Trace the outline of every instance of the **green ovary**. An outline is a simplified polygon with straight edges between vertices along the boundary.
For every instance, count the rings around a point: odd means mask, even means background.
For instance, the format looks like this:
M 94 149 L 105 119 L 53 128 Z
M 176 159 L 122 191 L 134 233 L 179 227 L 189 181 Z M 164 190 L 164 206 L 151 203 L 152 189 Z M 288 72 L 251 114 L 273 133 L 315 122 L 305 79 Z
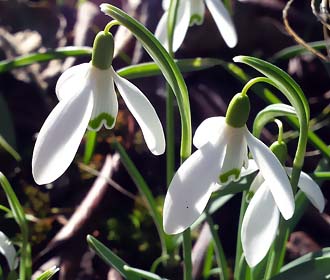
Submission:
M 238 169 L 231 169 L 233 170 L 228 171 L 225 173 L 220 175 L 219 177 L 220 183 L 226 183 L 228 181 L 230 177 L 234 175 L 235 179 L 238 179 L 240 175 L 240 170 Z
M 107 127 L 111 128 L 113 127 L 115 122 L 115 118 L 110 115 L 106 113 L 102 113 L 95 118 L 89 121 L 89 127 L 96 130 L 99 129 L 103 121 L 106 125 Z

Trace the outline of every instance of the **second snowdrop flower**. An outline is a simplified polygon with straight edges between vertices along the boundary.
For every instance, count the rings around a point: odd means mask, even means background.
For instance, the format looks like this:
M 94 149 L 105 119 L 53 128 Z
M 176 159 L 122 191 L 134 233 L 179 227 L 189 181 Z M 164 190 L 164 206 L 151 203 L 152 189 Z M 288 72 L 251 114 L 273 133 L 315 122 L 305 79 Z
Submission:
M 212 192 L 219 188 L 219 184 L 223 185 L 240 178 L 242 167 L 248 168 L 248 146 L 263 177 L 270 187 L 270 190 L 278 206 L 285 217 L 289 218 L 293 215 L 294 209 L 294 199 L 290 183 L 286 174 L 279 161 L 266 145 L 252 135 L 247 129 L 246 124 L 249 114 L 250 106 L 248 96 L 240 93 L 231 100 L 227 112 L 226 117 L 213 117 L 205 120 L 197 129 L 193 139 L 193 143 L 198 149 L 181 165 L 171 182 L 165 200 L 163 214 L 164 218 L 163 223 L 165 232 L 169 234 L 176 234 L 182 232 L 192 224 L 201 214 L 205 208 Z M 243 173 L 248 173 L 247 170 Z
M 148 147 L 153 154 L 158 155 L 164 153 L 165 147 L 165 140 L 162 126 L 154 108 L 142 92 L 134 85 L 117 74 L 112 67 L 114 41 L 110 32 L 106 30 L 98 33 L 94 41 L 92 58 L 91 62 L 72 67 L 65 71 L 58 80 L 56 87 L 56 92 L 59 102 L 47 118 L 40 131 L 33 151 L 32 168 L 33 177 L 38 184 L 46 184 L 55 180 L 64 173 L 73 160 L 86 129 L 98 130 L 103 126 L 109 129 L 114 126 L 118 110 L 118 103 L 115 89 L 115 85 L 129 109 L 139 124 Z
M 189 26 L 196 24 L 201 25 L 203 22 L 206 5 L 212 15 L 221 35 L 228 46 L 231 48 L 235 47 L 237 43 L 237 34 L 233 22 L 229 13 L 221 0 L 179 0 L 179 4 L 177 10 L 177 14 L 173 37 L 173 51 L 176 52 L 180 47 L 186 35 Z M 167 30 L 168 12 L 170 0 L 163 0 L 163 8 L 165 11 L 155 31 L 155 35 L 164 46 L 164 47 L 168 49 L 168 34 Z

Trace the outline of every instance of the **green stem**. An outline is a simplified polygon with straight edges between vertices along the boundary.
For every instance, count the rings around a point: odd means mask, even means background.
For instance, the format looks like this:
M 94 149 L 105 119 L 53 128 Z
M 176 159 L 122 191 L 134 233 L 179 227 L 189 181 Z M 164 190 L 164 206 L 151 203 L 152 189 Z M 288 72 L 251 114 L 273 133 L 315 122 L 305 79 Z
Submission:
M 220 272 L 219 274 L 220 280 L 228 280 L 229 278 L 228 269 L 228 265 L 220 239 L 217 232 L 216 225 L 214 225 L 212 218 L 209 214 L 207 208 L 206 211 L 206 220 L 209 226 L 215 245 L 216 258 L 219 269 L 220 267 Z
M 273 84 L 271 80 L 269 78 L 263 77 L 257 77 L 255 78 L 254 78 L 248 81 L 244 86 L 241 92 L 242 95 L 247 95 L 247 91 L 254 85 L 257 83 L 262 82 Z
M 283 140 L 283 123 L 278 119 L 276 119 L 274 120 L 278 127 L 278 137 L 277 141 L 280 142 L 284 141 Z
M 115 140 L 112 145 L 118 152 L 120 154 L 121 160 L 137 187 L 139 191 L 146 200 L 147 205 L 154 222 L 156 226 L 161 243 L 162 249 L 162 255 L 167 255 L 167 244 L 170 240 L 170 238 L 166 236 L 163 230 L 162 223 L 162 218 L 157 209 L 157 205 L 149 187 L 140 173 L 120 143 Z
M 183 232 L 183 248 L 184 268 L 184 280 L 192 280 L 192 262 L 191 255 L 192 249 L 191 240 L 191 236 L 190 227 Z
M 171 89 L 167 83 L 167 89 L 166 110 L 166 179 L 167 185 L 168 187 L 174 175 L 175 165 L 175 139 L 174 134 L 175 136 L 174 129 L 174 95 Z
M 238 275 L 241 275 L 241 271 L 243 266 L 246 266 L 246 263 L 244 259 L 243 261 L 240 259 L 244 258 L 243 253 L 243 251 L 241 241 L 241 231 L 242 223 L 245 212 L 248 205 L 246 198 L 248 191 L 244 191 L 242 194 L 241 206 L 240 211 L 239 222 L 237 235 L 236 252 L 235 262 L 234 275 L 234 279 L 240 279 Z M 246 270 L 246 267 L 243 269 Z
M 315 172 L 312 174 L 310 175 L 315 179 L 321 179 L 330 180 L 330 172 Z
M 121 24 L 116 20 L 113 20 L 111 21 L 105 26 L 104 31 L 106 33 L 110 33 L 110 29 L 114 26 L 119 25 Z

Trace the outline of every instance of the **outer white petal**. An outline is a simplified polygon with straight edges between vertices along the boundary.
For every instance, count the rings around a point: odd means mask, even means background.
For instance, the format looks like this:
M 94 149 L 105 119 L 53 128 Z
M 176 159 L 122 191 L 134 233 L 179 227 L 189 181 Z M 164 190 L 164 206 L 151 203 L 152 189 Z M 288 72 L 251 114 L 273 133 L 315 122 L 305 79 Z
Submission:
M 127 80 L 121 77 L 112 69 L 114 80 L 118 89 L 128 108 L 131 112 L 139 124 L 145 139 L 147 145 L 150 150 L 153 154 L 158 155 L 163 154 L 165 150 L 165 139 L 163 129 L 161 123 L 153 106 L 142 92 L 134 85 Z
M 166 10 L 162 16 L 157 26 L 154 34 L 155 36 L 166 49 L 168 50 L 168 38 L 167 25 L 168 13 Z
M 71 97 L 76 91 L 76 89 L 79 89 L 79 85 L 81 84 L 85 77 L 87 72 L 89 71 L 91 67 L 90 63 L 83 63 L 85 64 L 80 64 L 69 68 L 65 71 L 62 74 L 59 78 L 57 82 L 55 90 L 56 92 L 57 98 L 60 100 L 67 97 Z
M 205 0 L 205 2 L 209 10 L 212 15 L 221 34 L 228 47 L 232 48 L 236 46 L 237 42 L 237 36 L 235 28 L 233 22 L 229 13 L 223 3 L 219 0 Z
M 204 0 L 191 0 L 191 14 L 190 25 L 197 24 L 197 25 L 201 25 L 203 22 L 205 11 L 205 7 Z
M 192 154 L 180 167 L 172 180 L 165 198 L 163 213 L 163 224 L 165 232 L 169 234 L 176 234 L 182 232 L 192 224 L 201 214 L 205 208 L 212 192 L 211 185 L 218 179 L 219 167 L 220 163 L 223 157 L 220 147 L 224 137 L 222 137 L 217 144 L 208 143 Z
M 220 175 L 219 179 L 221 183 L 226 183 L 232 181 L 237 181 L 240 177 L 240 172 L 243 166 L 246 168 L 248 167 L 247 146 L 246 140 L 244 135 L 245 131 L 245 128 L 234 128 L 228 125 L 227 125 L 224 131 L 227 139 L 227 145 L 225 157 L 220 171 Z
M 75 155 L 88 124 L 93 108 L 93 98 L 87 76 L 84 81 L 80 81 L 81 85 L 81 91 L 77 91 L 71 98 L 66 98 L 60 101 L 47 118 L 40 131 L 34 148 L 32 160 L 32 174 L 37 184 L 46 184 L 55 180 L 64 173 L 72 161 Z
M 291 218 L 294 212 L 295 203 L 293 194 L 290 182 L 286 173 L 284 169 L 279 161 L 276 157 L 265 144 L 255 137 L 246 129 L 246 139 L 251 152 L 258 166 L 260 171 L 266 182 L 283 217 L 287 220 Z
M 179 5 L 177 11 L 177 16 L 173 37 L 173 52 L 175 52 L 179 49 L 183 42 L 190 24 L 191 10 L 191 5 L 190 0 L 180 0 Z
M 94 130 L 99 130 L 103 124 L 106 128 L 110 129 L 114 127 L 116 118 L 118 113 L 118 102 L 114 86 L 114 83 L 112 75 L 113 69 L 102 70 L 92 66 L 90 75 L 91 83 L 92 90 L 94 98 L 94 103 L 93 110 L 90 123 L 89 124 L 89 129 Z
M 241 233 L 241 238 L 244 255 L 249 266 L 252 267 L 256 266 L 266 255 L 276 235 L 279 221 L 279 212 L 274 201 L 273 197 L 266 184 L 263 184 L 254 195 L 249 204 L 243 219 Z
M 213 141 L 223 133 L 224 133 L 224 129 L 226 125 L 225 121 L 225 117 L 211 117 L 206 119 L 205 119 L 197 128 L 193 138 L 193 144 L 196 148 L 200 148 L 205 144 L 211 141 L 212 142 Z
M 301 172 L 300 177 L 298 183 L 298 187 L 302 190 L 313 205 L 315 207 L 320 211 L 318 212 L 323 212 L 324 210 L 325 204 L 325 200 L 320 188 L 318 184 L 307 174 L 303 172 Z M 292 173 L 292 168 L 286 168 L 288 174 L 289 174 L 290 177 Z
M 169 9 L 170 5 L 170 0 L 163 0 L 162 3 L 162 7 L 164 11 L 165 9 L 165 11 Z
M 16 251 L 12 243 L 6 235 L 1 231 L 0 232 L 0 253 L 5 256 L 6 259 L 10 270 L 14 270 L 16 266 Z

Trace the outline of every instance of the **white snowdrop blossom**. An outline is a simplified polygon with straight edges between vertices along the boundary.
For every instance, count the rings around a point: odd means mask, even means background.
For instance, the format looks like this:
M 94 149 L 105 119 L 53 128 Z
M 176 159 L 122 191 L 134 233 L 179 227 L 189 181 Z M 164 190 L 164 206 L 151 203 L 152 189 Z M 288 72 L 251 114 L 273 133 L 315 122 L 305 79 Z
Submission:
M 176 22 L 173 34 L 173 51 L 176 52 L 180 47 L 186 35 L 189 26 L 196 24 L 199 25 L 203 23 L 205 8 L 205 3 L 209 10 L 219 30 L 219 31 L 227 45 L 231 48 L 235 47 L 237 43 L 237 34 L 233 22 L 229 13 L 221 0 L 180 0 L 177 10 Z M 162 5 L 165 11 L 159 22 L 155 32 L 155 35 L 167 50 L 168 48 L 168 31 L 167 33 L 168 12 L 170 1 L 168 0 L 163 0 Z
M 247 262 L 250 267 L 254 267 L 266 256 L 269 249 L 276 236 L 280 218 L 280 212 L 286 221 L 289 217 L 275 198 L 274 192 L 277 192 L 279 189 L 275 182 L 267 181 L 266 180 L 262 172 L 258 173 L 251 185 L 250 191 L 256 194 L 254 194 L 248 206 L 243 219 L 241 231 L 241 238 L 244 255 Z M 312 204 L 321 212 L 323 212 L 325 204 L 325 200 L 319 187 L 310 176 L 303 172 L 301 172 L 298 183 L 298 187 L 303 191 Z M 292 168 L 285 168 L 288 175 L 291 176 Z
M 16 255 L 17 256 L 16 250 L 12 243 L 6 235 L 1 231 L 0 232 L 0 252 L 6 259 L 9 267 L 11 271 L 15 269 L 16 268 L 18 263 L 17 259 Z
M 206 206 L 212 192 L 219 188 L 219 184 L 223 185 L 233 180 L 238 180 L 241 175 L 246 175 L 251 172 L 248 166 L 248 146 L 253 156 L 258 167 L 263 177 L 270 187 L 270 190 L 278 206 L 287 219 L 293 215 L 294 209 L 294 199 L 290 183 L 286 174 L 280 162 L 268 147 L 250 133 L 245 125 L 249 112 L 249 108 L 248 97 L 238 94 L 233 99 L 229 105 L 226 117 L 215 117 L 209 118 L 203 121 L 196 131 L 193 140 L 193 144 L 198 150 L 193 153 L 180 167 L 171 182 L 165 198 L 163 213 L 163 224 L 165 232 L 169 234 L 176 234 L 182 232 L 192 224 L 202 213 Z M 243 172 L 240 171 L 244 167 Z
M 127 106 L 139 124 L 148 147 L 153 154 L 158 155 L 164 153 L 165 147 L 165 139 L 161 123 L 154 108 L 144 94 L 134 85 L 117 74 L 112 67 L 113 43 L 113 38 L 110 33 L 100 32 L 94 41 L 92 61 L 67 69 L 60 77 L 56 86 L 56 92 L 59 102 L 47 118 L 40 131 L 33 151 L 32 168 L 33 176 L 37 184 L 46 184 L 55 180 L 64 173 L 73 160 L 86 129 L 98 130 L 103 126 L 110 129 L 114 126 L 118 110 L 118 103 L 115 89 L 115 85 Z

